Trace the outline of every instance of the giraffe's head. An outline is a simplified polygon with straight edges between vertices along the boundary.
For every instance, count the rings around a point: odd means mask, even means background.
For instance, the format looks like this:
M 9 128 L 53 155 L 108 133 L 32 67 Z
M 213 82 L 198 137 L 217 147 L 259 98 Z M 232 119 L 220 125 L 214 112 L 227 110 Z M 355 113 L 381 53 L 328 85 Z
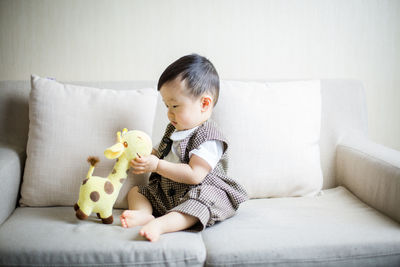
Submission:
M 145 133 L 141 131 L 137 130 L 129 131 L 125 128 L 122 132 L 117 132 L 117 143 L 110 147 L 105 150 L 104 153 L 107 158 L 112 159 L 118 158 L 124 155 L 129 161 L 139 156 L 145 156 L 150 154 L 152 150 L 152 142 L 149 136 Z

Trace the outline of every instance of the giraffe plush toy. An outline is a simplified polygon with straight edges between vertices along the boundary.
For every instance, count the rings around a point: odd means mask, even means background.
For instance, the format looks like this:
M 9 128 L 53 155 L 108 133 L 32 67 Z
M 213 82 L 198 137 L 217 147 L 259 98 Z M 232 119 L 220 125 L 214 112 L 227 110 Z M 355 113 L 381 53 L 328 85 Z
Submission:
M 122 132 L 117 132 L 117 143 L 106 149 L 104 153 L 107 158 L 112 159 L 116 159 L 116 163 L 112 171 L 107 178 L 92 176 L 95 166 L 100 160 L 96 157 L 89 157 L 88 161 L 91 165 L 87 175 L 80 188 L 79 199 L 74 206 L 77 218 L 84 220 L 94 211 L 104 224 L 111 224 L 113 221 L 112 209 L 120 190 L 127 176 L 127 172 L 131 160 L 137 157 L 145 156 L 150 154 L 152 150 L 152 143 L 150 137 L 145 133 L 137 130 L 129 131 L 125 128 Z

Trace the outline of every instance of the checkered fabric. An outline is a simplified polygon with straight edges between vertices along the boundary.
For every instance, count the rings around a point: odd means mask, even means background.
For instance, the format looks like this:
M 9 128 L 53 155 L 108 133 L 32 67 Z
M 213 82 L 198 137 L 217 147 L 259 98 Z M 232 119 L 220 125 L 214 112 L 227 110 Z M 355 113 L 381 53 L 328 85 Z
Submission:
M 221 140 L 224 144 L 224 153 L 214 169 L 207 175 L 201 184 L 195 185 L 191 185 L 175 182 L 156 173 L 151 174 L 148 185 L 139 186 L 139 192 L 145 196 L 152 203 L 154 216 L 161 216 L 172 211 L 177 211 L 182 213 L 191 215 L 199 219 L 199 223 L 192 229 L 197 230 L 203 230 L 206 226 L 210 226 L 214 224 L 218 221 L 222 221 L 234 215 L 240 203 L 244 202 L 248 198 L 244 188 L 235 181 L 226 175 L 228 164 L 228 153 L 227 155 L 228 144 L 226 140 L 215 124 L 211 121 L 207 121 L 200 126 L 192 133 L 180 142 L 180 155 L 178 155 L 182 163 L 189 163 L 189 152 L 208 140 Z M 176 128 L 170 123 L 166 129 L 164 136 L 158 148 L 158 155 L 161 159 L 168 154 L 173 141 L 169 138 Z

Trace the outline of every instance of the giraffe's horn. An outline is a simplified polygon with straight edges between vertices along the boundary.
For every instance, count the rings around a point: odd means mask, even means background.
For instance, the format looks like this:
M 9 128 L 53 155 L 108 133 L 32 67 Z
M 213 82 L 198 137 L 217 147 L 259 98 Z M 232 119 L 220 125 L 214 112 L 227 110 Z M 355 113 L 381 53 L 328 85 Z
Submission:
M 117 140 L 118 142 L 122 142 L 121 136 L 121 132 L 119 130 L 117 133 Z

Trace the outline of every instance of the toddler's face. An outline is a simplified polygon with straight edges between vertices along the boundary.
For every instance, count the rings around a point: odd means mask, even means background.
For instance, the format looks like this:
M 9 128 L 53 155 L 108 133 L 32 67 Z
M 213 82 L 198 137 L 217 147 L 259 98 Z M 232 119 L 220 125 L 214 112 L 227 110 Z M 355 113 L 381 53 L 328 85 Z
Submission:
M 180 77 L 163 85 L 160 90 L 161 95 L 165 104 L 168 109 L 168 113 L 167 113 L 169 121 L 173 124 L 178 131 L 190 129 L 195 127 L 203 123 L 204 119 L 202 115 L 202 110 L 201 97 L 197 98 L 188 95 L 185 91 L 185 81 L 180 81 Z

